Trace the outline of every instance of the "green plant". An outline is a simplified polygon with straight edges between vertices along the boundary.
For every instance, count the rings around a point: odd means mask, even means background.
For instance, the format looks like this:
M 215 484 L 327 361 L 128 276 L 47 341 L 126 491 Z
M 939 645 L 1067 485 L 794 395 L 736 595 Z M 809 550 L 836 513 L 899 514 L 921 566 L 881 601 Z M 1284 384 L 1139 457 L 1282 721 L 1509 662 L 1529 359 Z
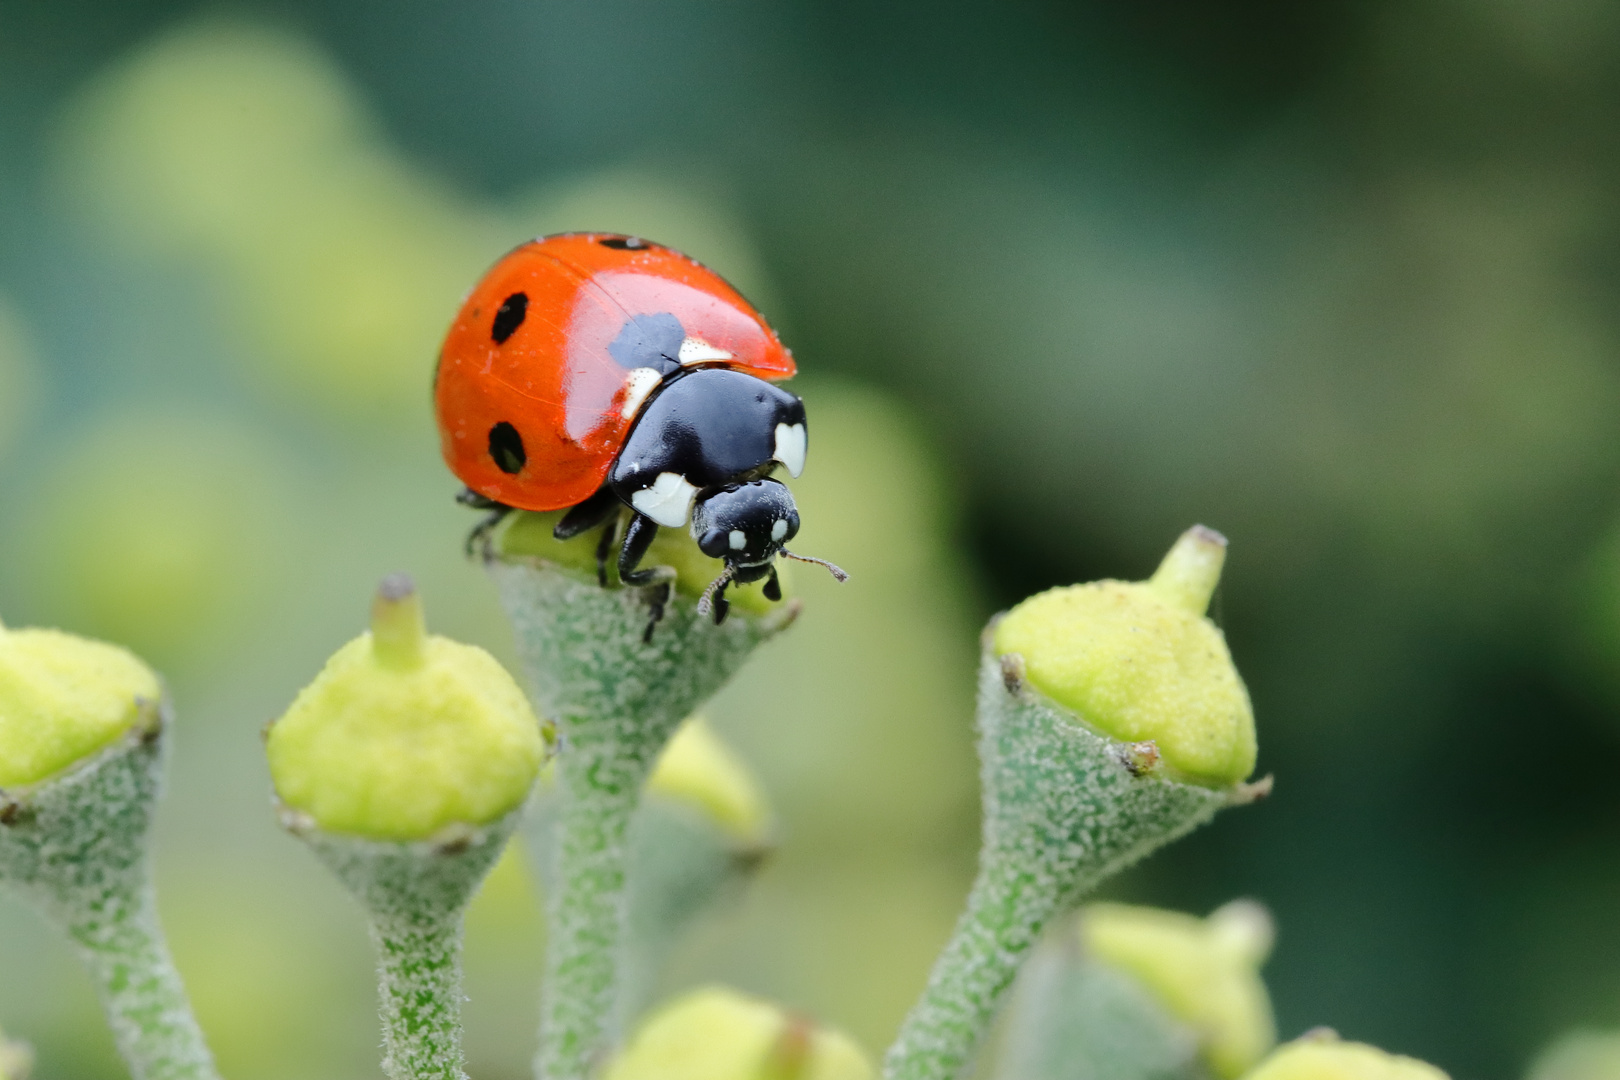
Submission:
M 520 689 L 493 659 L 478 649 L 426 634 L 421 603 L 409 578 L 397 576 L 384 580 L 373 607 L 371 631 L 344 647 L 265 735 L 283 823 L 306 842 L 354 894 L 368 915 L 378 956 L 384 1035 L 384 1069 L 393 1080 L 462 1080 L 460 951 L 463 911 L 515 828 L 545 752 L 543 733 Z
M 367 632 L 340 649 L 265 736 L 280 818 L 336 875 L 366 910 L 378 959 L 385 1071 L 394 1080 L 464 1080 L 459 956 L 463 910 L 522 819 L 546 889 L 549 927 L 536 1072 L 537 1079 L 867 1080 L 876 1070 L 846 1036 L 719 986 L 694 992 L 641 1017 L 669 942 L 772 845 L 771 818 L 757 787 L 700 719 L 687 720 L 762 643 L 791 626 L 801 607 L 739 587 L 724 625 L 699 613 L 700 588 L 717 570 L 688 537 L 661 535 L 647 558 L 676 570 L 668 594 L 598 581 L 593 538 L 552 539 L 553 515 L 515 514 L 492 536 L 486 563 L 515 630 L 535 706 L 483 651 L 426 634 L 420 597 L 403 576 L 382 582 Z M 882 1066 L 890 1080 L 949 1080 L 964 1074 L 999 1011 L 1009 1013 L 995 1069 L 1006 1080 L 1389 1080 L 1436 1075 L 1430 1067 L 1320 1036 L 1260 1059 L 1276 1040 L 1259 967 L 1270 947 L 1270 920 L 1256 904 L 1232 903 L 1205 919 L 1106 904 L 1063 919 L 1097 883 L 1216 815 L 1266 794 L 1270 779 L 1249 783 L 1257 748 L 1250 702 L 1219 630 L 1203 615 L 1225 560 L 1225 539 L 1201 526 L 1185 533 L 1147 582 L 1104 581 L 1043 592 L 992 622 L 983 635 L 977 712 L 985 807 L 979 871 L 959 923 Z M 156 927 L 145 836 L 161 773 L 164 707 L 158 677 L 125 651 L 51 632 L 0 630 L 0 878 L 29 896 L 76 941 L 98 980 L 124 1056 L 137 1078 L 210 1078 L 214 1071 Z M 0 1075 L 16 1080 L 27 1055 L 0 1042 Z M 1009 1010 L 1001 1006 L 1033 954 Z
M 0 626 L 0 837 L 0 882 L 20 893 L 72 941 L 95 982 L 120 1050 L 137 1080 L 212 1080 L 216 1074 L 159 927 L 148 845 L 152 814 L 161 786 L 167 711 L 159 678 L 126 650 L 49 630 L 8 630 Z M 20 1054 L 7 1050 L 12 1070 L 20 1068 Z

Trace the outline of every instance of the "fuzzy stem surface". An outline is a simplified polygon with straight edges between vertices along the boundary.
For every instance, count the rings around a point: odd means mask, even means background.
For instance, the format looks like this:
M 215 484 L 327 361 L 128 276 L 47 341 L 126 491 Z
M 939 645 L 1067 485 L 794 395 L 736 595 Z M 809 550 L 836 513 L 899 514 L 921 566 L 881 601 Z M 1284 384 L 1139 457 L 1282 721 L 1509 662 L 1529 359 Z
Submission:
M 927 985 L 889 1056 L 886 1075 L 897 1080 L 931 1080 L 956 1076 L 966 1064 L 1026 956 L 1057 907 L 1056 895 L 1028 870 L 996 859 L 981 867 L 951 938 L 938 958 Z
M 548 898 L 548 944 L 542 1005 L 542 1041 L 536 1065 L 539 1077 L 584 1077 L 591 1073 L 615 1012 L 616 979 L 627 910 L 626 881 L 629 827 L 647 767 L 611 753 L 591 754 L 577 753 L 559 762 L 562 801 L 558 818 L 551 892 Z
M 0 883 L 13 887 L 70 937 L 93 978 L 119 1050 L 135 1080 L 217 1080 L 217 1072 L 164 939 L 158 918 L 147 840 L 163 772 L 163 708 L 151 702 L 142 721 L 119 742 L 84 764 L 25 793 L 0 796 Z
M 370 932 L 378 955 L 380 1009 L 383 1021 L 384 1072 L 393 1080 L 465 1080 L 461 1034 L 461 966 L 462 919 L 459 912 L 451 916 L 420 915 L 373 917 Z
M 1105 738 L 1031 688 L 1022 678 L 1021 658 L 998 657 L 987 644 L 981 665 L 978 719 L 984 810 L 979 872 L 964 913 L 935 966 L 923 994 L 904 1023 L 884 1062 L 887 1080 L 951 1080 L 965 1070 L 1023 960 L 1052 916 L 1072 905 L 1105 878 L 1208 820 L 1217 810 L 1247 797 L 1240 789 L 1215 789 L 1175 781 L 1142 766 L 1135 747 Z
M 218 1077 L 161 930 L 151 883 L 139 881 L 110 882 L 94 903 L 82 905 L 67 929 L 96 985 L 119 1051 L 138 1080 L 211 1080 Z
M 433 839 L 420 841 L 380 841 L 322 831 L 291 813 L 282 818 L 351 891 L 368 915 L 379 971 L 379 1003 L 384 1039 L 383 1070 L 391 1080 L 465 1080 L 461 1035 L 461 951 L 464 910 L 513 833 L 522 811 L 516 810 L 482 827 L 455 826 Z
M 626 894 L 627 837 L 645 778 L 677 725 L 720 688 L 759 644 L 790 624 L 798 608 L 792 600 L 765 617 L 736 614 L 721 626 L 698 614 L 695 602 L 677 590 L 649 633 L 650 590 L 600 586 L 595 580 L 538 558 L 508 557 L 488 566 L 516 633 L 518 649 L 530 678 L 539 714 L 555 723 L 559 736 L 557 767 L 562 804 L 557 819 L 552 880 L 559 883 L 550 896 L 546 970 L 535 1072 L 539 1080 L 587 1080 L 614 1039 L 615 989 L 628 909 Z

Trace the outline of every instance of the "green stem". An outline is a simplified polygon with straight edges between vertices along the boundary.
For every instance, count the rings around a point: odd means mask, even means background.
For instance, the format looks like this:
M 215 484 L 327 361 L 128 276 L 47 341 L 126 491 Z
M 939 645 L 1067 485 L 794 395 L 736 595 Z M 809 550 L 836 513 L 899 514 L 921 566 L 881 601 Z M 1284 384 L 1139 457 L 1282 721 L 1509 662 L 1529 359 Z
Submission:
M 950 1080 L 965 1069 L 1021 963 L 1051 916 L 1069 907 L 1107 877 L 1212 817 L 1221 807 L 1254 798 L 1249 788 L 1214 789 L 1172 780 L 1141 764 L 1139 748 L 1103 737 L 1024 683 L 1019 656 L 998 657 L 987 645 L 981 665 L 978 719 L 984 815 L 980 870 L 961 920 L 936 965 L 923 995 L 906 1020 L 884 1063 L 887 1080 Z
M 790 624 L 798 609 L 792 600 L 761 617 L 735 611 L 723 626 L 697 614 L 692 598 L 677 588 L 649 634 L 649 590 L 609 587 L 542 558 L 507 555 L 488 566 L 512 622 L 540 715 L 555 723 L 560 738 L 557 765 L 561 804 L 557 826 L 544 992 L 542 997 L 541 1046 L 534 1063 L 538 1080 L 584 1080 L 610 1047 L 616 980 L 627 915 L 626 874 L 628 833 L 644 780 L 676 726 L 724 684 L 756 646 Z
M 384 1071 L 392 1080 L 466 1080 L 461 1039 L 461 967 L 462 920 L 459 912 L 449 916 L 419 915 L 415 916 L 373 917 L 370 929 L 379 960 L 380 1004 L 383 1021 Z
M 930 1080 L 956 1076 L 966 1064 L 993 1017 L 1002 996 L 1015 979 L 1024 958 L 1057 908 L 1057 896 L 1036 871 L 1004 860 L 992 860 L 982 866 L 953 935 L 938 958 L 927 985 L 888 1055 L 885 1075 L 893 1080 Z
M 302 838 L 355 896 L 368 915 L 379 966 L 379 1003 L 384 1035 L 384 1070 L 391 1080 L 464 1080 L 460 1014 L 462 997 L 460 958 L 465 908 L 505 846 L 521 815 L 520 809 L 482 827 L 452 826 L 431 841 L 380 841 L 323 832 L 295 812 L 282 811 L 282 823 Z
M 155 893 L 148 881 L 112 881 L 93 904 L 84 904 L 67 929 L 96 985 L 118 1048 L 137 1080 L 213 1080 L 217 1074 L 163 936 L 156 911 Z
M 562 802 L 557 827 L 553 888 L 548 905 L 548 938 L 536 1074 L 545 1080 L 574 1080 L 591 1074 L 597 1058 L 613 1034 L 610 1029 L 615 1010 L 615 983 L 627 906 L 626 877 L 629 827 L 648 764 L 609 754 L 574 753 L 558 760 Z
M 148 853 L 148 835 L 163 773 L 163 709 L 150 702 L 143 717 L 123 739 L 86 763 L 25 793 L 0 796 L 0 883 L 14 887 L 73 940 L 96 984 L 119 1049 L 135 1080 L 218 1080 L 211 1058 L 160 930 Z

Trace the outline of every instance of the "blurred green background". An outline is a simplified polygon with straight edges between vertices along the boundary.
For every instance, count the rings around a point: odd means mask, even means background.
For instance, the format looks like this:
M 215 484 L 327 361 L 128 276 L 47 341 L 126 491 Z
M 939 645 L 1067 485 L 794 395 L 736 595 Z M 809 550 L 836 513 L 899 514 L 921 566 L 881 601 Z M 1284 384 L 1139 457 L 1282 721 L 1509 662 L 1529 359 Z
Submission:
M 398 568 L 418 575 L 437 629 L 512 654 L 490 587 L 459 552 L 468 525 L 435 447 L 427 387 L 437 341 L 464 292 L 493 258 L 529 234 L 580 227 L 644 233 L 704 258 L 760 303 L 797 353 L 813 428 L 802 547 L 854 572 L 847 589 L 799 573 L 809 611 L 711 709 L 717 727 L 761 774 L 781 815 L 784 845 L 749 892 L 682 947 L 670 985 L 717 977 L 816 1014 L 880 1051 L 923 979 L 970 877 L 977 807 L 969 725 L 976 629 L 989 613 L 1054 582 L 1145 575 L 1181 528 L 1201 520 L 1234 540 L 1218 612 L 1257 702 L 1263 770 L 1278 774 L 1277 795 L 1164 852 L 1111 887 L 1113 895 L 1201 911 L 1243 894 L 1273 906 L 1281 932 L 1269 973 L 1285 1038 L 1320 1023 L 1484 1080 L 1506 1080 L 1563 1027 L 1620 1023 L 1620 5 L 1598 0 L 774 2 L 239 0 L 232 4 L 0 0 L 0 617 L 119 639 L 164 669 L 181 713 L 158 858 L 171 937 L 224 1070 L 237 1080 L 377 1076 L 373 976 L 359 912 L 271 819 L 257 730 L 362 622 L 375 579 Z M 542 928 L 521 864 L 500 869 L 472 914 L 468 957 L 470 1068 L 482 1080 L 526 1076 Z M 0 1023 L 37 1044 L 44 1080 L 120 1076 L 87 986 L 67 950 L 20 906 L 0 900 Z

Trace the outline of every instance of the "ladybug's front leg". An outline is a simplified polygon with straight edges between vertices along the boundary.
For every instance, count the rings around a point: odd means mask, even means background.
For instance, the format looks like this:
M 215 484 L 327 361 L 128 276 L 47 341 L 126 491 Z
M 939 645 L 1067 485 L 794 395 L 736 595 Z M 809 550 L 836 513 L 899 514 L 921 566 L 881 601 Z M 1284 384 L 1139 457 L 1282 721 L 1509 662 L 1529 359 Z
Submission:
M 637 513 L 632 516 L 621 546 L 618 568 L 621 581 L 630 586 L 656 586 L 649 594 L 651 616 L 643 637 L 643 641 L 650 642 L 653 631 L 663 615 L 670 591 L 670 584 L 677 575 L 673 567 L 663 565 L 636 570 L 660 527 L 644 515 Z

